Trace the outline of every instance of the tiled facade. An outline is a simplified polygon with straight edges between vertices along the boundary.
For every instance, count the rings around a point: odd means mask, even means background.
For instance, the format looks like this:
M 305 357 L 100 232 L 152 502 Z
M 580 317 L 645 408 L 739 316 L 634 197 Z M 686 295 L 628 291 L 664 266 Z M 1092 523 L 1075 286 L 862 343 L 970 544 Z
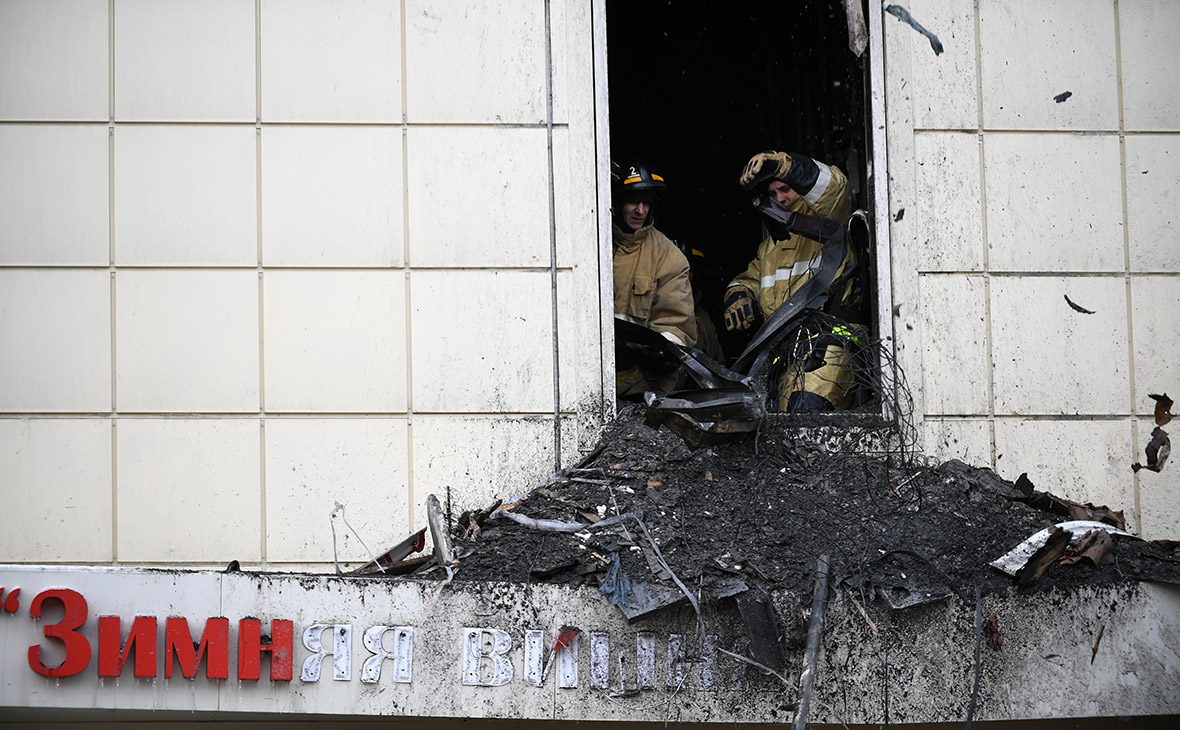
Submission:
M 353 529 L 374 549 L 421 525 L 426 494 L 450 492 L 461 506 L 518 493 L 584 447 L 610 406 L 610 351 L 603 347 L 609 260 L 598 194 L 604 118 L 604 54 L 594 46 L 594 2 L 551 2 L 553 216 L 551 221 L 545 14 L 542 0 L 458 4 L 439 0 L 209 0 L 3 0 L 0 13 L 0 488 L 20 517 L 0 545 L 0 562 L 221 565 L 230 560 L 279 568 L 330 563 L 334 529 L 341 561 L 367 559 Z M 914 0 L 908 7 L 947 47 L 937 58 L 924 38 L 890 16 L 883 17 L 888 170 L 891 296 L 895 350 L 913 391 L 927 453 L 991 466 L 1072 498 L 1120 506 L 1145 537 L 1178 536 L 1180 469 L 1131 474 L 1151 430 L 1152 392 L 1180 393 L 1180 230 L 1174 204 L 1180 189 L 1180 90 L 1176 60 L 1160 56 L 1180 26 L 1180 6 L 1169 0 Z M 339 502 L 349 523 L 328 515 Z
M 1121 508 L 1144 537 L 1176 537 L 1180 530 L 1180 470 L 1132 473 L 1153 428 L 1151 393 L 1180 392 L 1180 374 L 1174 354 L 1180 350 L 1180 226 L 1174 204 L 1180 186 L 1180 86 L 1175 83 L 1176 60 L 1167 50 L 1180 24 L 1180 5 L 1168 0 L 1065 0 L 1019 3 L 996 0 L 920 1 L 907 6 L 914 16 L 939 33 L 947 52 L 936 58 L 925 38 L 890 17 L 885 20 L 891 210 L 907 207 L 914 213 L 890 224 L 899 358 L 914 388 L 929 453 L 993 466 L 1008 479 L 1027 471 L 1034 484 L 1068 497 Z M 1072 309 L 1068 300 L 1094 313 Z
M 0 6 L 0 486 L 21 519 L 0 544 L 0 562 L 219 565 L 232 560 L 279 568 L 332 563 L 334 526 L 341 561 L 368 559 L 352 530 L 376 550 L 421 525 L 426 494 L 451 491 L 457 506 L 477 506 L 553 472 L 557 458 L 556 414 L 561 412 L 563 459 L 573 458 L 607 411 L 603 393 L 596 190 L 590 6 L 553 3 L 551 18 L 555 243 L 550 235 L 545 2 L 522 0 L 467 6 L 435 0 L 214 0 L 197 4 L 182 0 L 6 0 Z M 348 523 L 328 516 L 338 502 Z

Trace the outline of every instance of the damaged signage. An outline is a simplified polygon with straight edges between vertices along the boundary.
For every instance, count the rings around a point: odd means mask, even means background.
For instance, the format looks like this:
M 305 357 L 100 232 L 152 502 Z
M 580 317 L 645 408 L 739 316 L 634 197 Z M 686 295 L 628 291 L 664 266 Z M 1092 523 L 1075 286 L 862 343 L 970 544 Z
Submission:
M 738 707 L 732 698 L 760 688 L 781 701 L 783 689 L 725 654 L 750 651 L 746 637 L 707 634 L 702 645 L 670 621 L 629 628 L 605 602 L 599 615 L 592 615 L 564 589 L 552 587 L 489 586 L 452 588 L 436 583 L 314 576 L 0 566 L 0 677 L 0 706 L 91 707 L 440 716 L 470 716 L 472 700 L 493 707 L 528 706 L 515 717 L 553 717 L 556 687 L 586 706 L 588 692 L 607 703 L 638 694 L 671 697 L 705 708 L 707 717 L 743 718 L 713 706 Z

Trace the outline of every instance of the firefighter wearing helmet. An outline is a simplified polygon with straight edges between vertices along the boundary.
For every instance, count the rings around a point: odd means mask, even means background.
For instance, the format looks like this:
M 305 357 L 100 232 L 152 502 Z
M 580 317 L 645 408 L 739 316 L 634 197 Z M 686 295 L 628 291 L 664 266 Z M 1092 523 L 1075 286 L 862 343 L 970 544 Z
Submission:
M 823 311 L 834 317 L 821 317 L 823 324 L 809 324 L 801 329 L 793 352 L 785 356 L 786 362 L 779 379 L 779 409 L 785 411 L 843 410 L 851 406 L 854 384 L 851 363 L 855 349 L 868 330 L 850 322 L 858 320 L 862 295 L 849 274 L 857 264 L 853 248 L 848 246 L 835 279 L 847 283 L 833 293 Z M 763 240 L 748 268 L 731 282 L 724 298 L 724 319 L 727 330 L 745 330 L 770 315 L 810 280 L 820 257 L 821 243 L 795 233 L 780 241 L 772 235 Z M 852 213 L 852 204 L 846 176 L 837 168 L 799 154 L 769 151 L 754 155 L 747 163 L 738 181 L 743 188 L 759 195 L 771 196 L 791 211 L 844 223 Z
M 652 212 L 666 186 L 665 180 L 640 161 L 628 161 L 624 164 L 612 166 L 613 265 L 615 316 L 644 326 L 659 333 L 670 341 L 683 346 L 693 346 L 698 342 L 688 262 L 676 245 L 662 233 L 654 228 Z M 666 391 L 674 387 L 677 376 L 675 364 L 644 361 L 620 350 L 616 357 L 616 392 L 619 397 L 640 394 L 647 390 Z

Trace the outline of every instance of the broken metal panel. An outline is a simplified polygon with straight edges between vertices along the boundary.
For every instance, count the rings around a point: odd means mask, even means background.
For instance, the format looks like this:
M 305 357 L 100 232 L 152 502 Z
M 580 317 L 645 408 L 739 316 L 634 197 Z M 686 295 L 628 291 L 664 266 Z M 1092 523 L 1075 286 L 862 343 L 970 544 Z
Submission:
M 1129 537 L 1136 536 L 1105 523 L 1091 520 L 1077 520 L 1064 522 L 1043 529 L 1033 535 L 1004 555 L 991 562 L 991 566 L 1005 573 L 1014 576 L 1037 551 L 1046 544 L 1053 532 L 1060 528 L 1078 538 L 1092 530 L 1103 530 L 1109 533 Z

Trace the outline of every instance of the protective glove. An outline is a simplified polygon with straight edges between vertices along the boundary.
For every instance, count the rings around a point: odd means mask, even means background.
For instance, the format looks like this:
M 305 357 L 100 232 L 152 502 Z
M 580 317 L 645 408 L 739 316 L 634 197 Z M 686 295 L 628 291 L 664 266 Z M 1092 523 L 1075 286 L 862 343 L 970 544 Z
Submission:
M 780 180 L 785 182 L 792 165 L 792 161 L 788 153 L 782 152 L 769 151 L 756 154 L 747 163 L 739 179 L 739 183 L 745 190 L 754 190 L 764 183 L 772 179 Z
M 724 300 L 724 321 L 727 331 L 748 329 L 755 321 L 755 303 L 752 294 L 744 286 L 734 286 L 727 291 Z

